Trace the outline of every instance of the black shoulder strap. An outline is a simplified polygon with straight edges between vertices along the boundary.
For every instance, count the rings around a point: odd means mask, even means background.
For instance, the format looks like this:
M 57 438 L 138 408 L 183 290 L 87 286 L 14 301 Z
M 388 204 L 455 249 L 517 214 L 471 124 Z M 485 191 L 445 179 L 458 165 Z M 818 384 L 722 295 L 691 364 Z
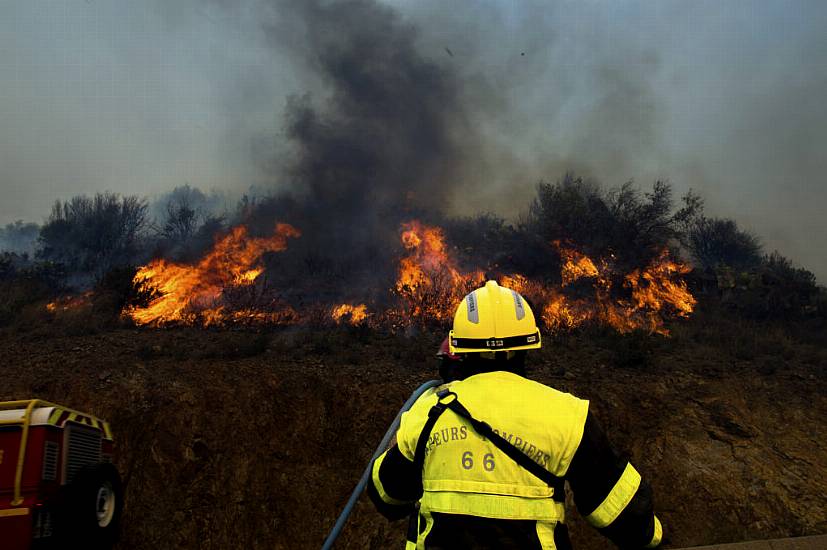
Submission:
M 425 454 L 427 448 L 427 444 L 434 426 L 438 419 L 446 409 L 446 405 L 439 401 L 428 411 L 428 418 L 425 423 L 418 439 L 414 456 L 414 463 L 417 467 L 417 471 L 421 471 L 424 465 Z
M 551 487 L 555 489 L 555 500 L 563 497 L 563 478 L 556 476 L 537 463 L 515 446 L 494 432 L 490 425 L 473 417 L 470 413 L 458 400 L 456 394 L 448 390 L 438 391 L 438 402 L 430 409 L 427 420 L 420 435 L 415 452 L 414 463 L 421 469 L 424 464 L 424 457 L 430 435 L 434 425 L 446 408 L 469 421 L 476 432 L 491 441 L 496 447 L 522 467 Z M 443 402 L 443 399 L 453 396 L 452 400 Z

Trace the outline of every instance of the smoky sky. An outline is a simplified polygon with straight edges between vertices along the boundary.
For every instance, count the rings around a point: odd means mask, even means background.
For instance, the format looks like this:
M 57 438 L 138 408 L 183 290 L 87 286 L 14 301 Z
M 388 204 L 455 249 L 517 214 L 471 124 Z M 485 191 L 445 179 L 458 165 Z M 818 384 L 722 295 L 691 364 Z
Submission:
M 731 218 L 758 234 L 768 251 L 775 248 L 816 273 L 822 282 L 827 276 L 827 218 L 822 214 L 827 201 L 827 105 L 827 6 L 822 2 L 617 2 L 607 1 L 563 2 L 474 2 L 264 1 L 40 1 L 0 3 L 0 224 L 15 220 L 42 221 L 54 199 L 103 190 L 156 196 L 182 184 L 241 193 L 253 188 L 315 195 L 358 211 L 373 203 L 465 214 L 488 211 L 514 217 L 527 205 L 538 179 L 556 179 L 569 169 L 614 186 L 632 178 L 643 187 L 660 178 L 671 180 L 678 194 L 692 188 L 704 195 L 709 213 Z M 361 158 L 372 169 L 356 180 L 351 169 L 343 179 L 322 169 L 339 147 L 354 146 L 352 131 L 364 135 L 347 157 Z

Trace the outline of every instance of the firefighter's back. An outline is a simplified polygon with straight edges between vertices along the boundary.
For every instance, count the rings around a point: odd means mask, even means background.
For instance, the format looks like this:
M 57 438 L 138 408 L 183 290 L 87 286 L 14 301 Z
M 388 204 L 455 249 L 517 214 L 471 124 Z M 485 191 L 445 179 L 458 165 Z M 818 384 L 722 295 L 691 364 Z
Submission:
M 550 486 L 518 464 L 490 441 L 478 433 L 466 419 L 448 410 L 437 419 L 428 437 L 422 476 L 423 494 L 421 498 L 417 530 L 421 540 L 428 539 L 428 548 L 451 547 L 483 547 L 496 541 L 497 547 L 554 547 L 554 532 L 557 531 L 558 547 L 564 544 L 564 493 L 562 484 Z M 484 372 L 445 386 L 475 419 L 489 424 L 496 433 L 536 463 L 560 478 L 564 476 L 580 442 L 588 410 L 588 402 L 507 371 Z M 439 400 L 434 390 L 425 395 L 403 416 L 398 436 L 399 450 L 412 461 L 430 410 Z

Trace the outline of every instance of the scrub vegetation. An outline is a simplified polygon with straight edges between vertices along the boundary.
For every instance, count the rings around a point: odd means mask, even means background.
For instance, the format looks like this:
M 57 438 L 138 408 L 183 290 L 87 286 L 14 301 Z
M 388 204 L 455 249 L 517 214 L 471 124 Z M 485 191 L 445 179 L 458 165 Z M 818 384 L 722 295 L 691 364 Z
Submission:
M 318 248 L 307 243 L 321 239 L 317 229 L 294 220 L 293 203 L 281 196 L 245 197 L 233 207 L 186 185 L 151 203 L 145 198 L 104 193 L 57 202 L 39 232 L 34 249 L 23 253 L 11 246 L 0 255 L 0 326 L 26 316 L 25 309 L 42 308 L 43 302 L 91 291 L 98 315 L 108 309 L 114 323 L 125 307 L 148 303 L 157 289 L 134 284 L 138 267 L 152 261 L 177 262 L 184 265 L 197 263 L 216 241 L 242 226 L 252 236 L 272 234 L 273 220 L 293 220 L 301 236 L 292 240 L 276 258 L 264 258 L 269 286 L 279 289 L 278 299 L 295 309 L 318 303 L 326 306 L 354 299 L 354 281 L 367 290 L 356 297 L 364 301 L 369 290 L 393 287 L 399 260 L 406 252 L 396 234 L 410 213 L 399 211 L 394 231 L 388 235 L 374 236 L 364 246 L 377 253 L 370 260 L 358 261 L 335 247 Z M 541 182 L 518 220 L 511 222 L 490 213 L 461 217 L 429 213 L 425 218 L 430 225 L 443 228 L 444 237 L 459 268 L 487 274 L 514 273 L 546 285 L 560 284 L 561 248 L 571 248 L 588 257 L 610 261 L 614 272 L 621 275 L 642 268 L 668 250 L 669 256 L 695 267 L 685 278 L 692 292 L 720 297 L 727 308 L 749 318 L 789 318 L 825 316 L 825 295 L 811 272 L 792 263 L 777 251 L 765 252 L 756 236 L 739 228 L 735 220 L 706 217 L 702 198 L 691 192 L 676 201 L 668 182 L 657 182 L 647 191 L 628 183 L 611 189 L 568 173 L 554 183 Z M 16 223 L 3 228 L 4 243 L 31 240 L 32 224 Z M 231 279 L 224 295 L 252 305 L 265 297 L 251 296 Z M 367 296 L 375 302 L 387 299 Z

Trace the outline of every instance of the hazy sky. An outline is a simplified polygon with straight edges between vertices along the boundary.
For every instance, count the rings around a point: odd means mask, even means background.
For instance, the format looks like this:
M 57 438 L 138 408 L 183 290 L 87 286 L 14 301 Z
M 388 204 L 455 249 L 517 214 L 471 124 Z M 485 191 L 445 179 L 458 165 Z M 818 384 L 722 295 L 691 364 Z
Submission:
M 479 156 L 462 168 L 455 211 L 493 210 L 510 216 L 525 204 L 538 178 L 555 179 L 570 168 L 612 185 L 631 179 L 648 186 L 655 178 L 669 178 L 679 193 L 693 187 L 706 198 L 709 213 L 733 218 L 759 235 L 768 249 L 775 248 L 827 279 L 827 98 L 827 2 L 759 1 L 504 1 L 459 2 L 395 0 L 389 3 L 417 32 L 417 47 L 423 57 L 456 76 Z M 290 19 L 288 1 L 153 0 L 0 0 L 0 225 L 18 219 L 42 221 L 55 199 L 103 190 L 156 196 L 186 182 L 204 188 L 237 190 L 284 184 L 271 163 L 290 157 L 282 126 L 287 96 L 308 93 L 324 98 L 325 82 L 286 43 L 293 39 L 289 30 L 269 22 Z

